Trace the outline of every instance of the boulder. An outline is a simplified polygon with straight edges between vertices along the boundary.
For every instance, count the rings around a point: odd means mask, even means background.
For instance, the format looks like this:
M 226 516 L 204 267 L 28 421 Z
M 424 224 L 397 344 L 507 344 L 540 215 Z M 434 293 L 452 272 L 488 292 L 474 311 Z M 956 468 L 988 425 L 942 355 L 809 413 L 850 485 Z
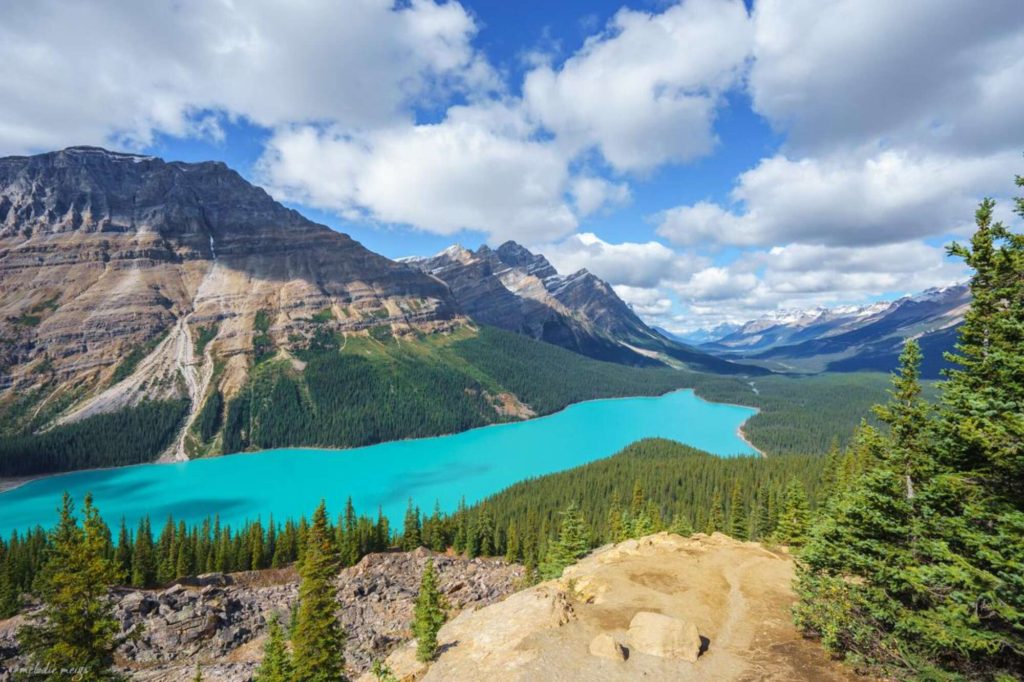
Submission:
M 658 613 L 641 611 L 635 614 L 631 621 L 628 632 L 629 642 L 636 651 L 663 658 L 682 660 L 693 663 L 697 661 L 701 647 L 701 640 L 696 626 L 692 623 Z
M 625 661 L 628 657 L 628 649 L 613 636 L 607 633 L 601 633 L 594 637 L 589 646 L 589 651 L 591 655 L 602 658 L 618 661 Z

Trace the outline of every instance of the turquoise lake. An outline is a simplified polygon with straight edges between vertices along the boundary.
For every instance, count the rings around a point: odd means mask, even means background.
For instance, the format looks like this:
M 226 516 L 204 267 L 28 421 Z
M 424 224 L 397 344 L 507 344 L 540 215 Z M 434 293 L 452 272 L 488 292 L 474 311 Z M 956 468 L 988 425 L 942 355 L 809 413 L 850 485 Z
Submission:
M 754 454 L 754 450 L 738 436 L 738 428 L 756 411 L 751 408 L 706 402 L 687 389 L 662 396 L 601 400 L 578 403 L 552 415 L 521 422 L 484 427 L 448 436 L 391 442 L 347 450 L 288 448 L 169 464 L 150 464 L 114 469 L 72 473 L 41 479 L 0 494 L 0 532 L 5 538 L 12 530 L 53 525 L 60 497 L 66 489 L 79 505 L 86 492 L 92 492 L 98 508 L 115 532 L 122 515 L 133 529 L 140 517 L 148 514 L 158 530 L 167 514 L 191 524 L 218 513 L 222 523 L 237 526 L 247 520 L 309 516 L 322 497 L 334 518 L 350 495 L 358 513 L 374 515 L 380 505 L 395 527 L 400 525 L 409 497 L 425 511 L 432 511 L 436 499 L 444 511 L 453 511 L 463 495 L 469 504 L 524 479 L 562 470 L 611 455 L 642 437 L 665 437 L 723 456 Z

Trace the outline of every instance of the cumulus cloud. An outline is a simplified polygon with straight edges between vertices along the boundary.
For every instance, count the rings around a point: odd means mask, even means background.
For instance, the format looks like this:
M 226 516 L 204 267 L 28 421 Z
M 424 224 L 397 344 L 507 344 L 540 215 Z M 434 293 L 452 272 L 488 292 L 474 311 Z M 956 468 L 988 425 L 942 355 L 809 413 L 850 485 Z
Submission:
M 649 318 L 660 318 L 670 313 L 673 307 L 673 301 L 658 290 L 624 285 L 618 285 L 613 288 L 618 296 L 624 300 L 639 315 Z
M 909 241 L 893 245 L 858 247 L 835 247 L 816 245 L 792 244 L 747 253 L 729 264 L 705 268 L 670 286 L 680 299 L 705 324 L 723 322 L 741 322 L 780 308 L 802 308 L 862 301 L 885 295 L 900 295 L 914 293 L 930 287 L 947 285 L 964 279 L 966 273 L 961 263 L 948 259 L 943 248 L 932 246 L 920 241 Z M 674 320 L 682 326 L 683 319 Z
M 787 145 L 801 153 L 850 147 L 885 138 L 906 145 L 977 154 L 1020 144 L 1019 113 L 1024 103 L 1024 90 L 1014 85 L 1024 81 L 1024 17 L 1018 0 L 949 0 L 941 2 L 926 0 L 759 0 L 755 6 L 754 60 L 749 82 L 755 108 L 787 133 Z
M 665 280 L 673 280 L 685 276 L 704 264 L 704 259 L 693 255 L 680 254 L 657 241 L 610 243 L 591 233 L 581 233 L 570 236 L 560 242 L 538 245 L 537 250 L 545 254 L 559 272 L 568 273 L 585 268 L 615 286 L 622 285 L 635 288 L 648 288 L 655 287 Z
M 376 220 L 392 223 L 405 223 L 440 234 L 451 235 L 463 229 L 483 230 L 494 240 L 515 239 L 534 241 L 561 237 L 576 228 L 576 218 L 563 198 L 569 179 L 566 162 L 552 147 L 482 125 L 475 112 L 463 112 L 434 125 L 404 125 L 377 131 L 355 138 L 335 128 L 321 129 L 310 125 L 278 130 L 269 141 L 258 171 L 263 182 L 279 195 L 305 204 L 350 215 L 364 213 Z
M 243 3 L 188 1 L 169 3 L 100 2 L 86 4 L 56 0 L 41 3 L 17 1 L 6 4 L 0 28 L 0 60 L 4 65 L 0 103 L 0 147 L 6 152 L 31 151 L 81 143 L 147 145 L 156 131 L 183 137 L 217 133 L 216 116 L 242 116 L 265 128 L 299 122 L 330 121 L 347 128 L 361 129 L 408 119 L 410 103 L 428 101 L 454 91 L 477 92 L 501 86 L 492 69 L 470 44 L 477 28 L 470 14 L 458 3 L 417 0 L 396 5 L 389 0 L 278 2 L 267 0 Z
M 586 217 L 595 213 L 604 208 L 610 208 L 628 203 L 631 198 L 630 188 L 627 183 L 615 183 L 597 176 L 587 175 L 574 178 L 570 187 L 577 213 L 580 217 Z
M 527 74 L 523 88 L 527 108 L 563 144 L 574 150 L 597 147 L 607 161 L 620 171 L 643 171 L 664 163 L 689 160 L 709 153 L 715 145 L 713 123 L 720 96 L 740 75 L 750 44 L 752 28 L 742 2 L 731 0 L 687 0 L 656 14 L 621 9 L 604 31 L 588 39 L 581 50 L 559 67 L 540 66 Z
M 850 158 L 840 154 L 794 160 L 780 154 L 762 161 L 755 167 L 741 174 L 731 194 L 734 205 L 725 207 L 707 201 L 670 209 L 661 214 L 658 233 L 678 245 L 696 245 L 711 242 L 749 246 L 796 242 L 835 245 L 865 245 L 901 242 L 912 238 L 948 234 L 962 228 L 970 219 L 978 199 L 998 188 L 1011 194 L 1013 173 L 1020 165 L 1019 152 L 1009 151 L 990 156 L 967 158 L 935 154 L 922 156 L 892 149 L 866 158 Z

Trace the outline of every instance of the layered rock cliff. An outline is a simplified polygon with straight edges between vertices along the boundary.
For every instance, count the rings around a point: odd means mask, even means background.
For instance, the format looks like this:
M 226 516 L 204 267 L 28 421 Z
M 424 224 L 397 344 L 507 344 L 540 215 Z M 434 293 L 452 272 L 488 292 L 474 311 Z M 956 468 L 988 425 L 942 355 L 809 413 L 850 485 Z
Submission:
M 286 352 L 319 330 L 356 331 L 386 325 L 394 335 L 447 328 L 457 317 L 448 288 L 418 270 L 370 252 L 348 236 L 312 222 L 280 204 L 220 162 L 180 163 L 87 147 L 76 147 L 48 154 L 0 159 L 0 401 L 0 408 L 14 406 L 21 419 L 45 423 L 70 420 L 132 404 L 146 398 L 182 396 L 199 405 L 213 379 L 229 394 L 243 383 L 254 352 Z

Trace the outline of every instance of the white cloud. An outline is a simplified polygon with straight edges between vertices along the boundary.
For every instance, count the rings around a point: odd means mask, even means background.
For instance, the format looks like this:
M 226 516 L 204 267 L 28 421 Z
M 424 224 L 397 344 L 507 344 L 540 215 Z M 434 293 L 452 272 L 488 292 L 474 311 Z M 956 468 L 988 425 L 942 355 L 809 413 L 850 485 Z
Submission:
M 0 81 L 0 152 L 8 153 L 56 148 L 72 144 L 118 142 L 138 147 L 150 143 L 156 131 L 183 137 L 217 133 L 216 119 L 205 112 L 244 117 L 264 127 L 300 122 L 330 121 L 350 129 L 377 127 L 408 118 L 408 106 L 456 90 L 472 92 L 499 87 L 493 71 L 470 45 L 478 27 L 460 3 L 417 0 L 396 6 L 389 0 L 311 0 L 297 4 L 264 0 L 242 3 L 189 0 L 172 3 L 105 2 L 84 4 L 70 1 L 30 2 L 24 0 L 6 3 L 0 29 L 0 63 L 5 64 Z
M 544 244 L 536 247 L 539 252 L 544 253 L 555 267 L 562 273 L 570 273 L 584 268 L 615 286 L 623 285 L 635 288 L 649 288 L 658 286 L 662 281 L 681 278 L 703 265 L 703 259 L 690 255 L 681 254 L 656 241 L 640 243 L 626 242 L 615 244 L 607 242 L 592 233 L 581 233 L 570 236 L 560 242 Z
M 746 253 L 730 264 L 705 268 L 686 280 L 675 283 L 670 286 L 694 314 L 708 323 L 745 321 L 779 308 L 801 308 L 864 301 L 888 294 L 901 295 L 964 280 L 965 273 L 961 263 L 946 258 L 944 249 L 915 240 L 893 245 L 860 247 L 835 247 L 795 244 Z
M 620 171 L 644 171 L 666 162 L 685 161 L 710 153 L 716 141 L 712 126 L 721 93 L 736 82 L 749 50 L 752 28 L 742 2 L 735 0 L 686 0 L 656 15 L 622 8 L 613 18 L 605 32 L 590 37 L 578 52 L 557 69 L 544 65 L 527 74 L 523 88 L 526 105 L 539 121 L 556 135 L 559 143 L 575 151 L 597 146 L 607 161 Z
M 657 289 L 633 287 L 625 285 L 616 285 L 614 289 L 618 296 L 631 306 L 636 314 L 649 318 L 660 318 L 670 313 L 673 307 L 673 301 Z
M 449 236 L 463 229 L 482 230 L 496 242 L 511 238 L 530 241 L 562 237 L 576 227 L 576 219 L 563 197 L 569 180 L 566 161 L 549 145 L 496 131 L 482 124 L 474 112 L 455 113 L 443 122 L 431 125 L 404 125 L 353 138 L 337 130 L 303 126 L 276 131 L 260 164 L 261 179 L 277 194 L 305 204 L 350 215 L 365 212 L 378 221 L 409 224 L 428 231 Z
M 614 183 L 598 176 L 587 175 L 574 178 L 570 187 L 577 213 L 581 217 L 586 217 L 595 213 L 604 208 L 620 206 L 629 202 L 631 198 L 630 188 L 627 183 Z
M 749 80 L 755 108 L 787 133 L 787 145 L 799 153 L 857 146 L 885 139 L 903 145 L 978 154 L 1020 144 L 1019 116 L 1024 100 L 1024 17 L 1019 0 L 901 0 L 760 0 L 755 7 L 755 58 Z
M 1018 151 L 975 158 L 934 155 L 921 156 L 894 150 L 863 158 L 849 158 L 841 154 L 792 160 L 781 154 L 761 161 L 756 167 L 741 174 L 731 195 L 737 207 L 725 207 L 707 202 L 670 209 L 661 215 L 658 233 L 679 246 L 714 242 L 739 245 L 768 245 L 792 242 L 834 245 L 866 245 L 902 242 L 912 238 L 949 234 L 962 228 L 971 218 L 974 207 L 982 196 L 1000 189 L 1011 194 L 1013 171 L 1021 166 Z

